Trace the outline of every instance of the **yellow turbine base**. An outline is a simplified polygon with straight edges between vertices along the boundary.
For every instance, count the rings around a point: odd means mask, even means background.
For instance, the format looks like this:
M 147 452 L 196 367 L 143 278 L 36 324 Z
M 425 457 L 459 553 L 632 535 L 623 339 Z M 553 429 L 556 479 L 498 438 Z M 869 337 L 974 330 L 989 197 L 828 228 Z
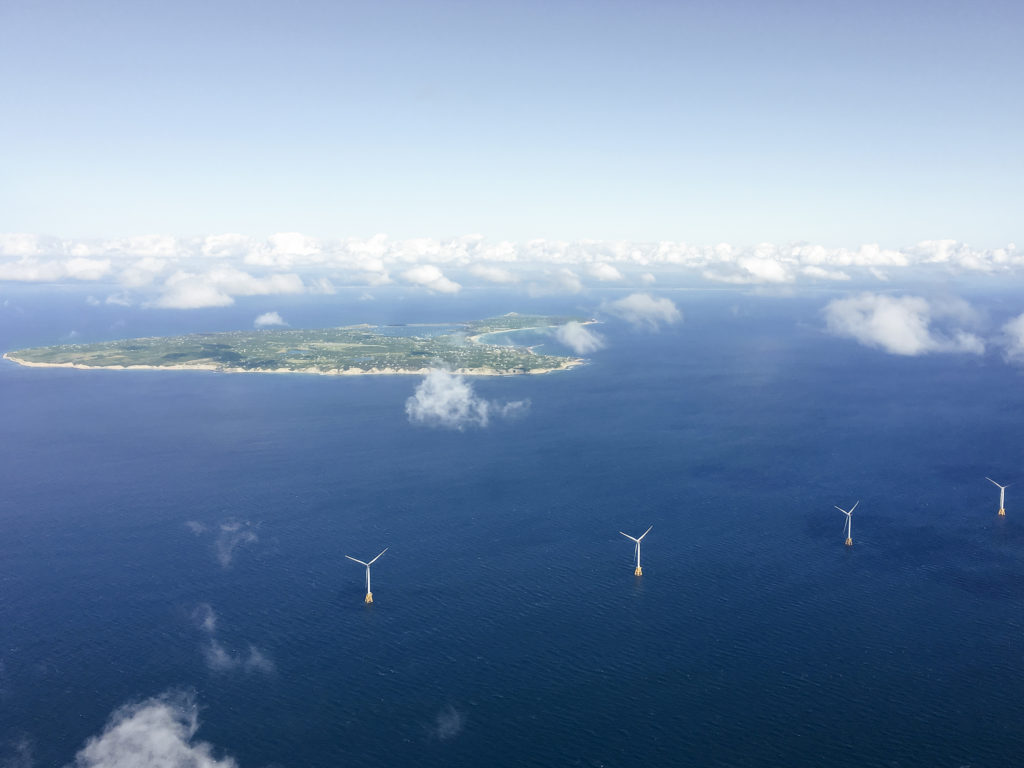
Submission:
M 373 603 L 373 599 L 372 592 L 368 592 L 366 595 L 365 599 L 365 603 Z
M 1004 508 L 1000 508 L 998 511 L 998 515 L 1001 516 L 1005 516 L 1005 510 Z
M 642 569 L 639 565 L 635 568 L 634 575 L 637 576 L 642 576 Z
M 852 538 L 847 538 L 845 542 L 846 547 L 847 546 L 851 546 L 853 545 Z

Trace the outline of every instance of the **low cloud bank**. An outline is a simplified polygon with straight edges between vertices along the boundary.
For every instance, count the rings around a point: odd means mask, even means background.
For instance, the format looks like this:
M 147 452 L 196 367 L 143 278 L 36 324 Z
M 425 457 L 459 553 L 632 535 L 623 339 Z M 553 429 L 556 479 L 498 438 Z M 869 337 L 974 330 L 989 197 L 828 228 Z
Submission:
M 529 406 L 529 401 L 517 401 L 501 404 L 481 398 L 475 393 L 471 384 L 464 378 L 440 369 L 434 369 L 427 374 L 417 387 L 413 395 L 406 400 L 405 409 L 410 422 L 419 425 L 462 430 L 468 427 L 487 427 L 493 418 L 511 418 L 525 413 Z
M 930 353 L 958 353 L 983 354 L 986 345 L 981 337 L 965 329 L 977 323 L 976 313 L 967 303 L 959 299 L 930 300 L 917 296 L 893 296 L 882 294 L 864 293 L 853 297 L 834 300 L 826 306 L 824 312 L 828 330 L 835 335 L 853 339 L 866 346 L 879 348 L 892 354 L 915 356 Z
M 675 241 L 562 241 L 539 239 L 524 242 L 490 241 L 478 235 L 441 239 L 393 240 L 382 234 L 367 238 L 315 238 L 292 232 L 258 238 L 232 233 L 186 238 L 158 235 L 106 240 L 79 240 L 31 234 L 0 233 L 0 282 L 68 283 L 99 282 L 113 285 L 119 301 L 149 307 L 181 310 L 232 305 L 238 296 L 333 293 L 337 286 L 374 286 L 398 283 L 442 295 L 458 294 L 465 285 L 522 285 L 529 294 L 576 293 L 613 282 L 644 286 L 657 279 L 660 284 L 819 285 L 856 280 L 868 285 L 898 278 L 943 278 L 960 275 L 1024 275 L 1024 255 L 1013 243 L 1001 248 L 978 248 L 953 240 L 928 240 L 906 248 L 888 249 L 872 243 L 855 248 L 828 248 L 808 243 L 739 245 L 697 245 Z
M 166 693 L 160 696 L 124 706 L 114 712 L 100 735 L 90 738 L 76 756 L 73 765 L 66 768 L 237 768 L 237 762 L 229 756 L 215 757 L 215 747 L 208 743 L 194 740 L 199 727 L 198 708 L 192 693 Z
M 682 314 L 676 305 L 670 300 L 666 298 L 655 298 L 645 293 L 634 293 L 622 299 L 605 303 L 601 306 L 605 311 L 627 321 L 635 327 L 654 331 L 660 329 L 662 324 L 673 324 L 682 321 Z

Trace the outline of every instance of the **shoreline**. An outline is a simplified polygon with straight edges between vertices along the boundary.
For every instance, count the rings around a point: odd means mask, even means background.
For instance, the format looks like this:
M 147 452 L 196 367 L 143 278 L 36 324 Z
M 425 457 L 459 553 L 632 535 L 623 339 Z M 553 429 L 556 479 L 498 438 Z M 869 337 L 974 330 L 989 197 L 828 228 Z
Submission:
M 247 373 L 292 374 L 338 376 L 379 375 L 425 375 L 438 368 L 425 367 L 414 369 L 373 368 L 368 370 L 351 368 L 323 370 L 297 370 L 285 368 L 269 369 L 257 369 L 229 368 L 213 364 L 169 365 L 165 366 L 143 365 L 117 365 L 95 366 L 72 362 L 60 363 L 48 363 L 23 360 L 5 352 L 1 358 L 25 367 L 40 368 L 69 368 L 82 370 L 159 371 L 201 371 L 219 373 Z M 554 368 L 537 369 L 518 372 L 507 372 L 489 368 L 471 369 L 456 369 L 449 371 L 455 375 L 472 376 L 507 376 L 538 375 L 571 369 L 584 363 L 583 358 L 570 358 L 561 366 Z

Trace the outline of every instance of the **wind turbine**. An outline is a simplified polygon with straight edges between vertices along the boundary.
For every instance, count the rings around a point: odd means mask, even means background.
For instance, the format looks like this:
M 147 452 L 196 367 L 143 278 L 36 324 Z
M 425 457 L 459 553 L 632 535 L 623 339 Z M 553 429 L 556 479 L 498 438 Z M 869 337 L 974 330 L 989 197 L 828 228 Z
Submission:
M 993 483 L 995 485 L 1000 488 L 1000 500 L 998 514 L 1000 516 L 1005 516 L 1005 509 L 1004 505 L 1005 493 L 1005 489 L 1010 486 L 1006 485 L 1000 485 L 990 478 L 986 477 L 986 479 Z
M 620 534 L 635 542 L 635 551 L 636 565 L 634 573 L 635 576 L 642 576 L 642 572 L 640 554 L 640 542 L 654 526 L 652 525 L 639 537 L 637 538 L 620 531 Z
M 366 562 L 357 559 L 347 555 L 345 555 L 346 558 L 365 566 L 366 570 L 366 591 L 365 603 L 373 603 L 373 598 L 371 588 L 370 566 L 386 552 L 388 548 L 386 548 L 370 561 Z
M 845 546 L 852 546 L 853 543 L 852 538 L 852 514 L 859 503 L 859 499 L 848 512 L 847 511 L 837 506 L 834 507 L 842 512 L 847 518 L 846 522 L 844 525 L 844 532 L 846 535 Z

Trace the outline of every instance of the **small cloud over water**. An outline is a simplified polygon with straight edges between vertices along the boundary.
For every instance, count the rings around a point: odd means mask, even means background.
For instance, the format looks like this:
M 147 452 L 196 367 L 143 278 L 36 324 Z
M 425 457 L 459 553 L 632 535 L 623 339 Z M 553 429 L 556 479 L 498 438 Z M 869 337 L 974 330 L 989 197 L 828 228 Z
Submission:
M 452 374 L 442 369 L 434 369 L 427 373 L 411 397 L 406 400 L 405 409 L 411 423 L 420 425 L 462 430 L 468 427 L 487 427 L 493 418 L 511 418 L 524 414 L 529 407 L 529 401 L 515 401 L 502 404 L 479 397 L 471 385 L 464 377 Z

